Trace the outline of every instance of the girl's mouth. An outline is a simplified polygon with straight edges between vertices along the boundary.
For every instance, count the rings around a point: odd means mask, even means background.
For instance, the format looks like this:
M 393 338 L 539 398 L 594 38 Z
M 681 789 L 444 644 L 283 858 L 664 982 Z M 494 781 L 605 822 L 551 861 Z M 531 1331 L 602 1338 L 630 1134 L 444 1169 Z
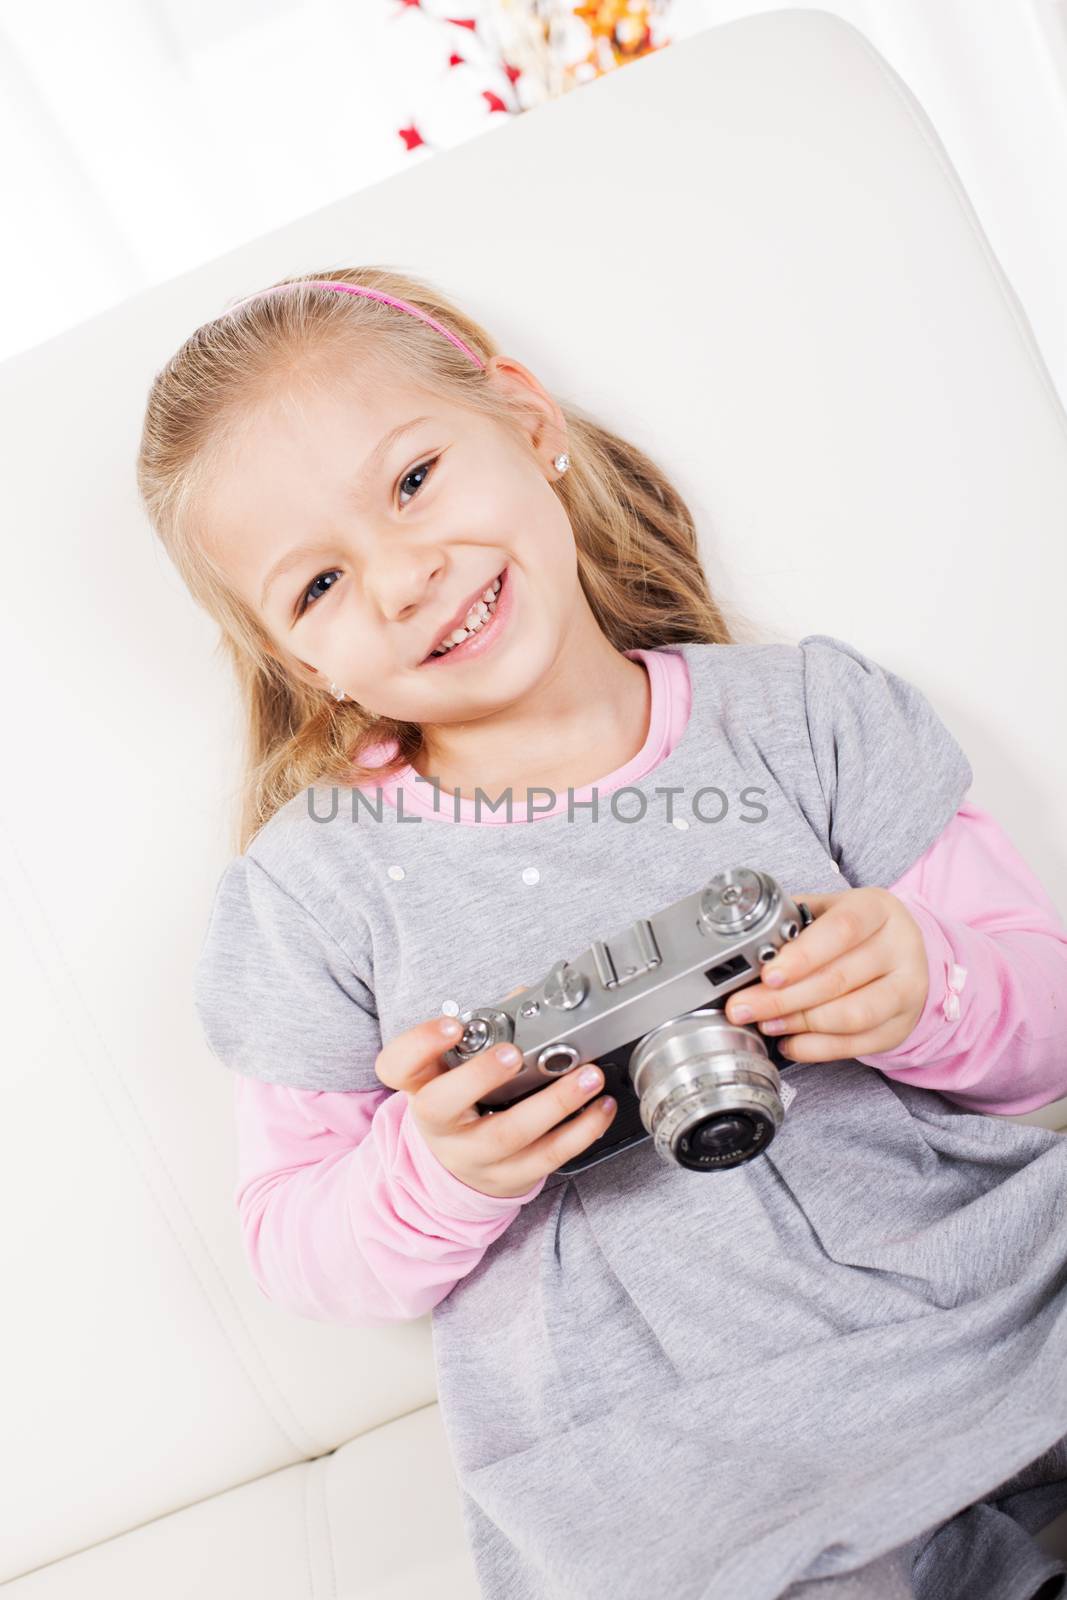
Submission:
M 512 607 L 512 596 L 509 578 L 510 568 L 506 566 L 498 576 L 500 584 L 492 609 L 487 619 L 471 634 L 461 642 L 430 655 L 420 664 L 420 668 L 442 666 L 458 659 L 470 659 L 483 655 L 494 646 L 508 624 Z

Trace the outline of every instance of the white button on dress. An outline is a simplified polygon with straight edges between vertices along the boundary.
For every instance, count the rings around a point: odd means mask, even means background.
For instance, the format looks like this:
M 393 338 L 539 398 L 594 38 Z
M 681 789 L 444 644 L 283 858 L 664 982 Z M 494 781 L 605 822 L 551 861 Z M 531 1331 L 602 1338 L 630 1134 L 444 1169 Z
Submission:
M 528 867 L 522 870 L 522 880 L 525 884 L 530 885 L 537 884 L 540 879 L 540 871 L 535 867 Z
M 405 869 L 399 865 L 395 864 L 389 866 L 387 870 L 389 878 L 395 881 L 399 881 L 405 877 Z

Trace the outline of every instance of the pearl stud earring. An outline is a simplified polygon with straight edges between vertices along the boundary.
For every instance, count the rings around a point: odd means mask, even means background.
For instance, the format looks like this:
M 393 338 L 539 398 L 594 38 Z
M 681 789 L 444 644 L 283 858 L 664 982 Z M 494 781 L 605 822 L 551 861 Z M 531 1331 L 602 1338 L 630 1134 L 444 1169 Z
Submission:
M 554 458 L 554 465 L 561 474 L 567 470 L 570 464 L 569 454 L 562 452 Z
M 342 689 L 340 689 L 332 680 L 330 684 L 330 689 L 335 699 L 339 702 L 345 699 L 347 693 Z

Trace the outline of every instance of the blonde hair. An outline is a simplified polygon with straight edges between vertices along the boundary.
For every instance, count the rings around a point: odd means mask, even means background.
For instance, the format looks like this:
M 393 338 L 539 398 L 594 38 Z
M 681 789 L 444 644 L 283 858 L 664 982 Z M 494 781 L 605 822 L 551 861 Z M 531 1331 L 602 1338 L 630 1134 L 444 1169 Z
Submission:
M 498 390 L 462 351 L 420 319 L 366 297 L 296 288 L 284 295 L 267 295 L 198 328 L 155 376 L 149 392 L 137 462 L 137 485 L 151 524 L 194 599 L 220 626 L 220 646 L 233 670 L 243 712 L 244 752 L 234 843 L 240 853 L 277 810 L 305 788 L 321 782 L 353 785 L 390 776 L 417 757 L 423 740 L 420 725 L 380 716 L 302 681 L 285 667 L 254 611 L 235 593 L 212 556 L 199 505 L 202 492 L 226 462 L 259 408 L 302 384 L 322 382 L 371 366 L 376 378 L 411 384 L 452 404 L 488 415 L 529 447 L 524 400 Z M 568 429 L 569 472 L 554 483 L 574 533 L 579 579 L 598 625 L 617 651 L 682 642 L 735 643 L 724 614 L 709 591 L 690 511 L 662 470 L 643 451 L 586 416 L 578 406 L 559 401 Z M 385 267 L 362 267 L 282 279 L 297 286 L 315 277 L 358 284 L 410 301 L 455 332 L 486 362 L 500 351 L 488 333 L 427 282 Z M 396 757 L 379 768 L 360 765 L 355 757 L 382 740 L 397 743 Z

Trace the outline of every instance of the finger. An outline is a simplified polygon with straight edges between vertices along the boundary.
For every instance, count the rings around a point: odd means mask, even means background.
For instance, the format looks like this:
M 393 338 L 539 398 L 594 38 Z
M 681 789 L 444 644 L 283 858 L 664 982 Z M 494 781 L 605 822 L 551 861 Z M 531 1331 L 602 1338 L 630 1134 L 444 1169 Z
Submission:
M 801 1062 L 824 1062 L 853 1059 L 879 1054 L 893 1047 L 895 1034 L 891 1026 L 887 1023 L 880 1028 L 853 1035 L 836 1035 L 812 1033 L 803 1033 L 792 1036 L 777 1046 L 780 1052 L 790 1060 Z
M 829 962 L 810 975 L 776 990 L 766 988 L 762 982 L 750 985 L 730 996 L 726 1003 L 727 1017 L 734 1022 L 761 1022 L 768 1019 L 780 1018 L 835 1001 L 884 975 L 891 969 L 891 957 L 880 930 L 862 943 Z
M 412 1093 L 417 1092 L 426 1082 L 448 1070 L 440 1060 L 441 1054 L 452 1048 L 462 1035 L 464 1023 L 453 1017 L 438 1017 L 403 1031 L 383 1046 L 375 1065 L 376 1074 L 387 1087 Z M 526 986 L 520 985 L 503 998 L 508 999 L 525 990 Z
M 595 1099 L 546 1133 L 512 1159 L 508 1169 L 509 1177 L 527 1189 L 541 1177 L 559 1168 L 562 1164 L 580 1154 L 598 1139 L 611 1124 L 616 1114 L 617 1105 L 609 1096 L 599 1095 Z M 500 1119 L 495 1116 L 489 1120 L 492 1126 Z
M 454 1018 L 439 1017 L 415 1025 L 399 1033 L 385 1044 L 375 1060 L 375 1071 L 382 1083 L 392 1089 L 415 1093 L 427 1082 L 448 1070 L 441 1061 L 442 1054 L 454 1046 L 463 1033 L 463 1025 Z
M 827 907 L 762 969 L 761 982 L 773 989 L 797 981 L 863 941 L 885 923 L 889 914 L 889 898 L 879 889 L 850 889 L 834 896 L 802 896 L 814 912 L 813 900 L 829 900 Z
M 523 1057 L 515 1045 L 505 1041 L 478 1052 L 459 1065 L 426 1082 L 419 1093 L 417 1109 L 420 1123 L 430 1132 L 441 1135 L 455 1132 L 470 1123 L 478 1123 L 484 1119 L 476 1107 L 492 1090 L 512 1078 L 523 1067 Z M 505 1108 L 494 1108 L 494 1115 L 500 1115 Z M 513 1061 L 506 1059 L 510 1051 L 517 1058 Z
M 562 1076 L 507 1107 L 496 1109 L 491 1119 L 484 1119 L 479 1135 L 486 1160 L 499 1161 L 525 1151 L 575 1110 L 584 1106 L 604 1089 L 603 1071 L 593 1063 L 580 1063 Z
M 758 1024 L 760 1032 L 774 1036 L 804 1032 L 834 1035 L 856 1035 L 884 1026 L 888 1021 L 905 1013 L 905 1000 L 898 978 L 894 975 L 887 975 L 852 990 L 838 999 L 822 1004 L 788 1013 L 779 1018 Z
M 807 904 L 814 917 L 820 916 L 848 890 L 842 890 L 826 893 L 813 893 L 798 891 L 789 897 L 796 903 L 803 902 Z
M 423 1071 L 415 1083 L 413 1092 L 420 1092 L 420 1120 L 442 1131 L 472 1120 L 479 1121 L 479 1113 L 474 1109 L 475 1103 L 500 1081 L 504 1081 L 517 1069 L 492 1053 L 500 1046 L 488 1046 L 457 1067 L 451 1069 L 442 1063 L 440 1072 Z M 436 1090 L 432 1096 L 424 1097 L 420 1091 L 437 1078 L 448 1083 L 448 1089 Z M 479 1076 L 472 1081 L 463 1069 L 472 1062 L 482 1063 Z M 462 1033 L 464 1025 L 461 1020 L 454 1034 L 446 1043 L 446 1049 L 455 1044 Z M 504 996 L 505 1000 L 525 990 L 526 986 L 520 985 Z M 443 1028 L 455 1023 L 456 1019 L 440 1019 Z

